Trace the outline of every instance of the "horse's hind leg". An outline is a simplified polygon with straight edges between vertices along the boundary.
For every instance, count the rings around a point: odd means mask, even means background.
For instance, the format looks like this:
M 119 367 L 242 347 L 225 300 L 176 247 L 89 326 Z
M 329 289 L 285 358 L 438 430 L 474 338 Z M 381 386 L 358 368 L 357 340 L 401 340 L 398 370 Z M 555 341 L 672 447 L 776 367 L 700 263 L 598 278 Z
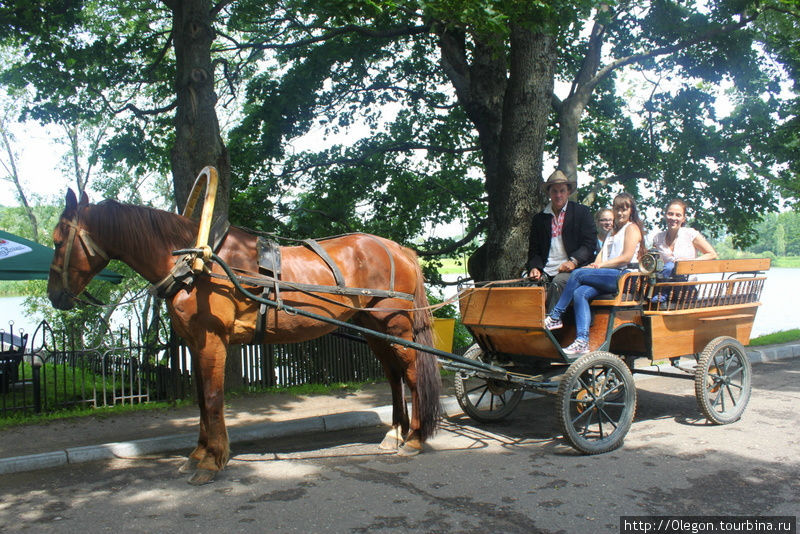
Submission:
M 397 450 L 402 444 L 409 427 L 409 420 L 402 383 L 403 371 L 392 356 L 392 350 L 387 342 L 379 339 L 368 337 L 367 341 L 374 354 L 381 362 L 392 392 L 392 425 L 380 444 L 378 448 L 386 450 Z

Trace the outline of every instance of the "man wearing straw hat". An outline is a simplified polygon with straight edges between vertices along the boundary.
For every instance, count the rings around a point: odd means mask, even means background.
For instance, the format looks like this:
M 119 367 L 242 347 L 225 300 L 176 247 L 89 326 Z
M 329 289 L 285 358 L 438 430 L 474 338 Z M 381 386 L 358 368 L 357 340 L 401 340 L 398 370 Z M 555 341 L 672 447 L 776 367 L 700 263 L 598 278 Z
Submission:
M 550 279 L 547 289 L 546 309 L 548 313 L 558 300 L 572 271 L 587 264 L 595 258 L 596 226 L 588 207 L 569 200 L 569 196 L 576 190 L 576 183 L 569 180 L 562 170 L 555 170 L 543 185 L 550 201 L 544 209 L 533 217 L 530 234 L 528 260 L 526 265 L 530 279 L 538 281 L 545 275 Z

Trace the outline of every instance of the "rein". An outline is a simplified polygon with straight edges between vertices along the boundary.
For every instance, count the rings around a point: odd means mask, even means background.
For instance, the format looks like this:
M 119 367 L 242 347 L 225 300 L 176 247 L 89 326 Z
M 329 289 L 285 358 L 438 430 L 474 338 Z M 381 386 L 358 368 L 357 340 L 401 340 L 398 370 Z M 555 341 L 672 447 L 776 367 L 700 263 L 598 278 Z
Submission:
M 311 290 L 310 286 L 306 289 L 307 284 L 297 284 L 281 280 L 276 280 L 272 277 L 240 275 L 236 276 L 236 281 L 232 280 L 229 276 L 215 273 L 206 273 L 209 277 L 232 282 L 259 287 L 270 285 L 277 281 L 282 290 L 297 291 L 322 301 L 356 311 L 395 311 L 402 312 L 427 310 L 434 311 L 447 305 L 458 299 L 458 294 L 440 303 L 424 307 L 402 308 L 376 307 L 361 307 L 337 301 L 319 294 Z M 335 294 L 372 297 L 376 298 L 383 297 L 384 291 L 353 288 L 340 288 L 345 290 L 344 292 L 335 286 L 313 286 L 314 290 Z M 401 298 L 407 300 L 413 300 L 413 296 L 397 292 L 393 292 L 392 298 Z M 282 309 L 283 305 L 281 300 L 277 299 L 277 309 Z

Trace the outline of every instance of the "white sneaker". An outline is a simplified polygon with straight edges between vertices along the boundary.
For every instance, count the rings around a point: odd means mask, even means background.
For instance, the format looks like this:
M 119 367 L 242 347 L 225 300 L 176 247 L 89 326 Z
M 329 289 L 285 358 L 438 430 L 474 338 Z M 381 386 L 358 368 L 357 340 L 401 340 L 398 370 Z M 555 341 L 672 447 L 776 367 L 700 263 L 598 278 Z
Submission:
M 553 330 L 562 328 L 564 323 L 559 319 L 554 319 L 549 316 L 545 317 L 544 325 L 545 329 L 549 330 Z
M 583 354 L 589 352 L 588 340 L 582 339 L 576 339 L 572 344 L 562 350 L 565 352 L 563 353 L 572 355 L 577 354 Z

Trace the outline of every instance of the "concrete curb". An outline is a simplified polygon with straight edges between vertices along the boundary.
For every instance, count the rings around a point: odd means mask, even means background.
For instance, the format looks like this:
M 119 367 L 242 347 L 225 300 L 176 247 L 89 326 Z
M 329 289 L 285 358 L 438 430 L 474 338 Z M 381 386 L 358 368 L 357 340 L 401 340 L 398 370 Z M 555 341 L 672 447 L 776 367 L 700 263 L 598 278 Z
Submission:
M 118 458 L 132 458 L 181 449 L 190 449 L 196 445 L 197 433 L 184 433 L 159 437 L 71 448 L 61 451 L 5 458 L 0 458 L 0 474 L 16 473 L 98 460 Z M 390 425 L 392 418 L 392 406 L 383 406 L 374 409 L 312 417 L 294 420 L 264 423 L 229 429 L 229 438 L 232 443 L 237 443 L 312 433 Z M 454 397 L 442 399 L 443 410 L 448 415 L 453 415 L 461 411 Z
M 800 357 L 800 344 L 786 344 L 784 345 L 769 346 L 761 349 L 749 349 L 747 353 L 750 360 L 753 363 L 767 362 L 772 361 Z
M 0 474 L 9 474 L 97 460 L 117 458 L 132 458 L 157 453 L 195 447 L 197 433 L 184 433 L 153 438 L 72 448 L 46 453 L 5 458 L 0 458 Z M 229 436 L 231 443 L 261 440 L 318 432 L 325 432 L 356 428 L 364 428 L 391 424 L 392 406 L 383 406 L 374 409 L 275 422 L 264 423 L 229 429 Z M 800 357 L 800 344 L 788 344 L 748 350 L 747 354 L 752 363 L 758 363 Z M 441 400 L 444 413 L 451 416 L 462 412 L 455 398 L 449 397 Z

